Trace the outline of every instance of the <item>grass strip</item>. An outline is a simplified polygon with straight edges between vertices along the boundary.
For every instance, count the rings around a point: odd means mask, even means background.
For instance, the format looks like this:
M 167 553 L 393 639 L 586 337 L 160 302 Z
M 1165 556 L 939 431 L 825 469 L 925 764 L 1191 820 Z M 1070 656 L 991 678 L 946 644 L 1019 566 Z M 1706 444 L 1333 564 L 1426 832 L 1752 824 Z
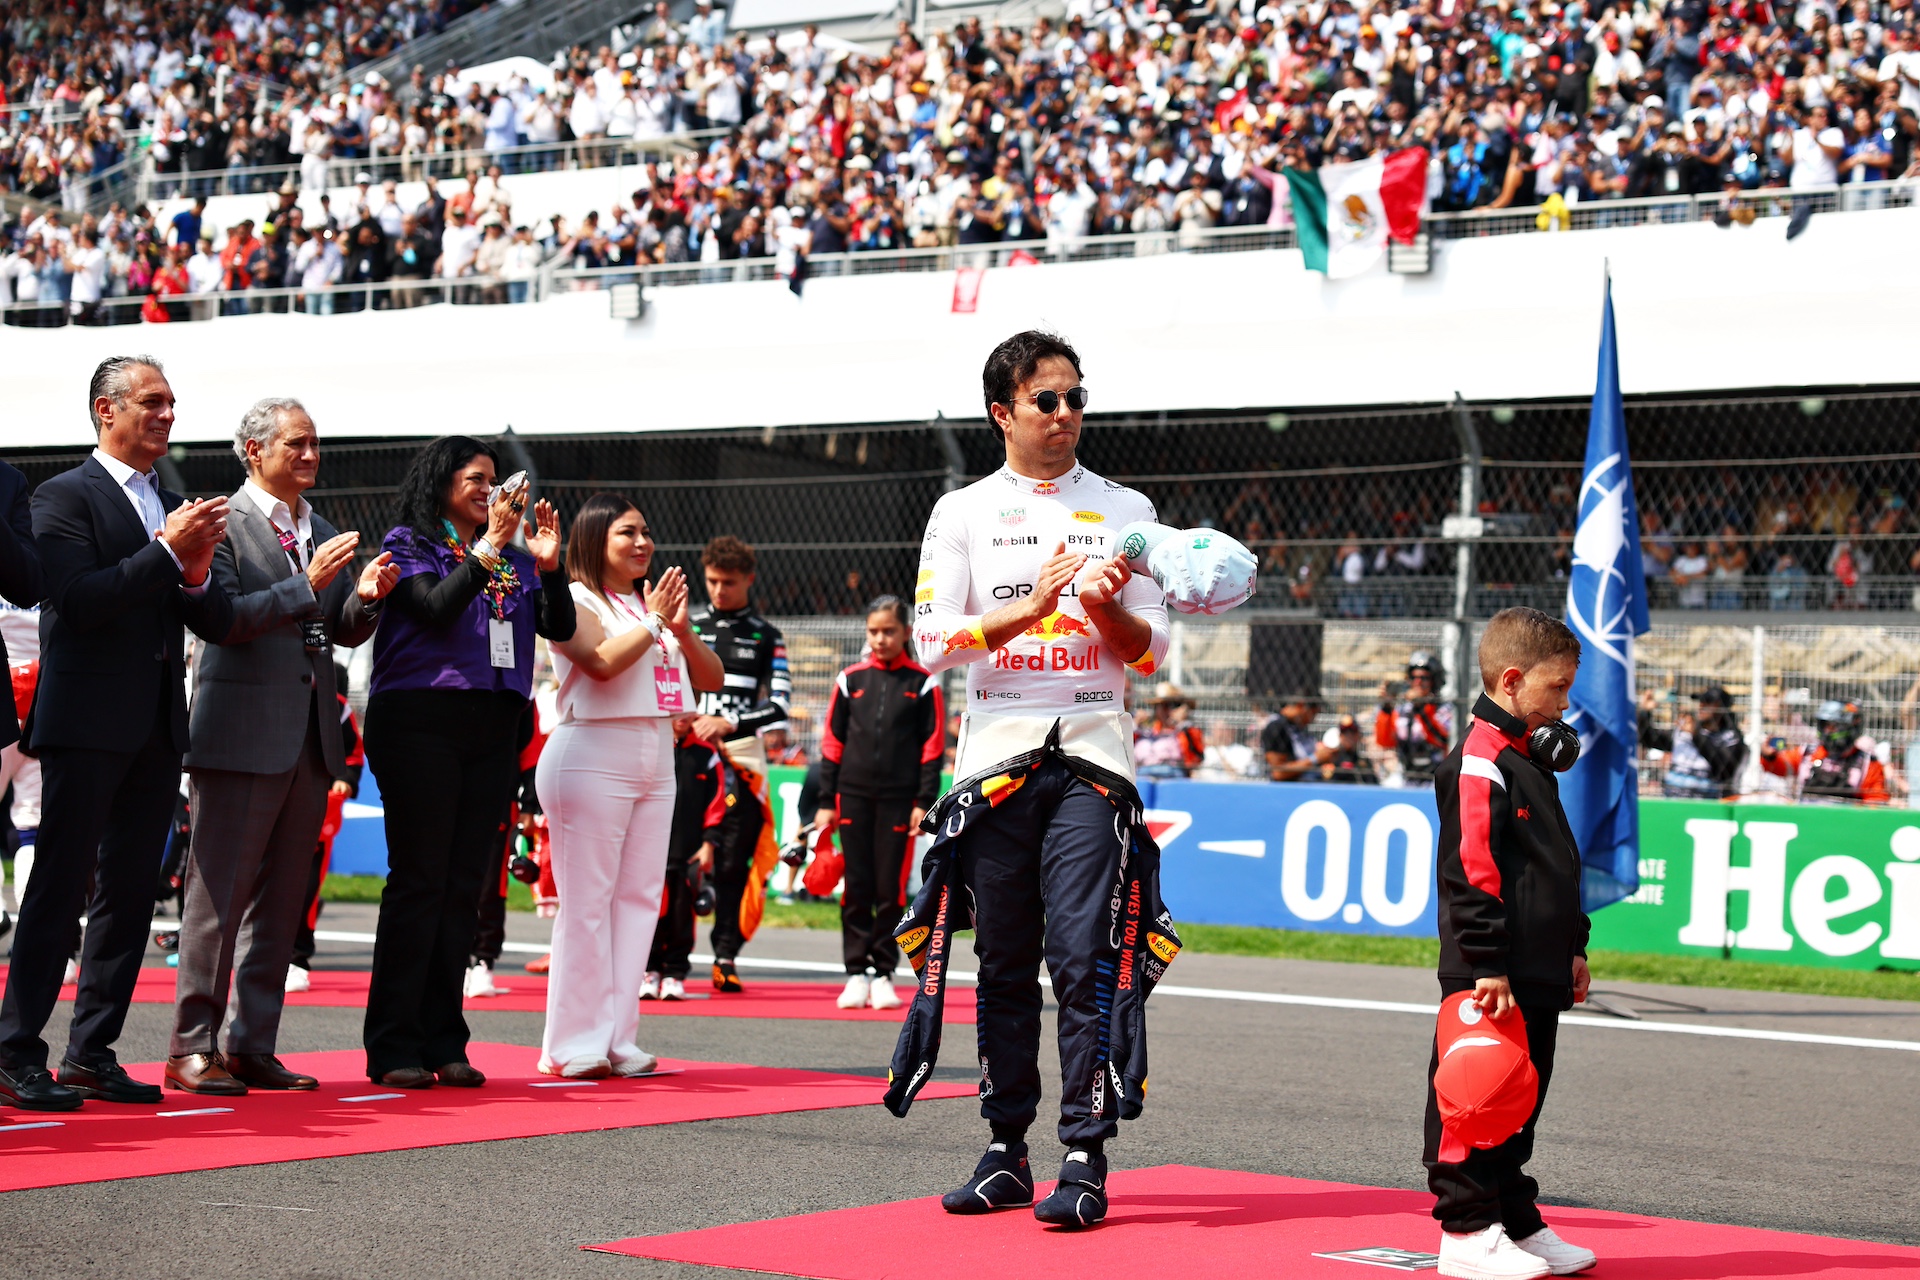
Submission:
M 1895 1000 L 1920 1001 L 1920 972 L 1787 966 L 1739 960 L 1599 950 L 1589 956 L 1596 983 L 1627 982 Z M 1255 927 L 1181 923 L 1178 928 L 1187 951 L 1198 953 L 1397 966 L 1432 969 L 1438 960 L 1436 939 L 1293 931 Z M 764 927 L 836 930 L 841 926 L 836 902 L 780 902 L 768 899 L 763 920 Z M 378 903 L 384 878 L 373 876 L 329 876 L 321 894 L 326 901 Z M 534 907 L 528 887 L 514 880 L 509 885 L 509 909 L 530 912 Z

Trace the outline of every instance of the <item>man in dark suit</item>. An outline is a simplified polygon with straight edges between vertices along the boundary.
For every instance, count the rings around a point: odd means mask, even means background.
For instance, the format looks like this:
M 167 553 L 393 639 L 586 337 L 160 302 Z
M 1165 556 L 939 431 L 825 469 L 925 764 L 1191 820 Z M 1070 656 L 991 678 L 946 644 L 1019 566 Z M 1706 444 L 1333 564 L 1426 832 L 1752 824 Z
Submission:
M 28 482 L 23 474 L 11 465 L 0 461 L 0 595 L 24 611 L 37 607 L 45 593 L 45 576 L 32 532 Z M 0 693 L 0 752 L 4 752 L 4 765 L 0 765 L 0 788 L 15 776 L 17 769 L 18 720 L 28 709 L 16 706 L 11 679 L 7 679 Z M 0 635 L 0 669 L 12 670 L 4 639 Z M 12 928 L 12 920 L 0 906 L 0 936 Z
M 232 607 L 211 573 L 211 558 L 226 529 L 226 498 L 190 501 L 160 488 L 152 466 L 167 450 L 174 417 L 174 396 L 157 360 L 115 356 L 96 367 L 88 393 L 98 444 L 89 460 L 40 484 L 32 499 L 33 530 L 47 577 L 41 677 L 23 736 L 43 765 L 44 797 L 36 866 L 23 903 L 0 1015 L 0 1096 L 27 1110 L 70 1110 L 86 1099 L 158 1103 L 160 1088 L 135 1081 L 117 1064 L 113 1051 L 132 995 L 153 910 L 155 881 L 177 798 L 181 756 L 188 742 L 183 623 L 207 641 L 223 638 L 232 620 Z M 85 908 L 87 915 L 76 1004 L 59 1082 L 47 1071 L 48 1047 L 40 1037 L 58 997 L 73 922 Z M 89 870 L 97 880 L 92 902 L 85 901 Z
M 286 1070 L 275 1054 L 285 983 L 331 780 L 345 770 L 332 644 L 357 645 L 372 637 L 382 599 L 399 578 L 388 553 L 376 557 L 358 576 L 349 570 L 360 534 L 337 532 L 301 495 L 317 481 L 319 442 L 312 419 L 297 400 L 269 397 L 244 415 L 234 446 L 250 477 L 229 502 L 229 537 L 214 551 L 213 576 L 232 603 L 233 621 L 222 643 L 199 649 L 188 756 L 192 840 L 180 941 L 175 1023 L 165 1077 L 167 1086 L 201 1094 L 233 1095 L 256 1089 L 314 1089 L 317 1079 Z M 231 981 L 233 1015 L 220 1053 L 220 1028 L 228 1007 Z

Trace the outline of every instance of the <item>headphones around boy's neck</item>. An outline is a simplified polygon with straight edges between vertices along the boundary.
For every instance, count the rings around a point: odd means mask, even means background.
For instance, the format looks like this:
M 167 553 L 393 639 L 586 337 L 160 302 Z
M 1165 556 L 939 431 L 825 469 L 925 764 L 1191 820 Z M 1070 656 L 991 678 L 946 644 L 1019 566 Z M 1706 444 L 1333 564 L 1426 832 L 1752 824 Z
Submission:
M 1581 745 L 1578 733 L 1563 720 L 1554 720 L 1531 730 L 1526 739 L 1527 753 L 1533 762 L 1554 772 L 1564 772 L 1571 768 L 1580 755 Z

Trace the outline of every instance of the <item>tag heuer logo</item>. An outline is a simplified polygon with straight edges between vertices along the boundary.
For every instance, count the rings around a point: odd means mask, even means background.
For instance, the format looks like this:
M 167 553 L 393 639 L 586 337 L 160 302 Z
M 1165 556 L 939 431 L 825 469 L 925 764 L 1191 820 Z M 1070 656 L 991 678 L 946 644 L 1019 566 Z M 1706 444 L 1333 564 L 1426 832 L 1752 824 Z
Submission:
M 1145 538 L 1140 532 L 1133 532 L 1128 535 L 1121 546 L 1121 555 L 1125 558 L 1131 559 L 1139 557 L 1145 549 Z
M 1024 522 L 1027 513 L 1025 507 L 1001 508 L 998 515 L 1000 523 L 1011 526 L 1018 525 Z

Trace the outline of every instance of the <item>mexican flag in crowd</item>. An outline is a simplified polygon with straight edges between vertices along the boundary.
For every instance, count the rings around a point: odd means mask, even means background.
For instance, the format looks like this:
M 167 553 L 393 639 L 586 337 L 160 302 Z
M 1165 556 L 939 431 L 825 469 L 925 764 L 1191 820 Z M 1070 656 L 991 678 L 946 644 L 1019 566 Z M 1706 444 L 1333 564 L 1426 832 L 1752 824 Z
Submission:
M 1383 259 L 1389 237 L 1401 244 L 1411 244 L 1418 230 L 1427 187 L 1428 153 L 1422 147 L 1377 154 L 1357 162 L 1323 164 L 1318 170 L 1286 168 L 1297 235 L 1307 267 L 1336 280 L 1361 274 Z

